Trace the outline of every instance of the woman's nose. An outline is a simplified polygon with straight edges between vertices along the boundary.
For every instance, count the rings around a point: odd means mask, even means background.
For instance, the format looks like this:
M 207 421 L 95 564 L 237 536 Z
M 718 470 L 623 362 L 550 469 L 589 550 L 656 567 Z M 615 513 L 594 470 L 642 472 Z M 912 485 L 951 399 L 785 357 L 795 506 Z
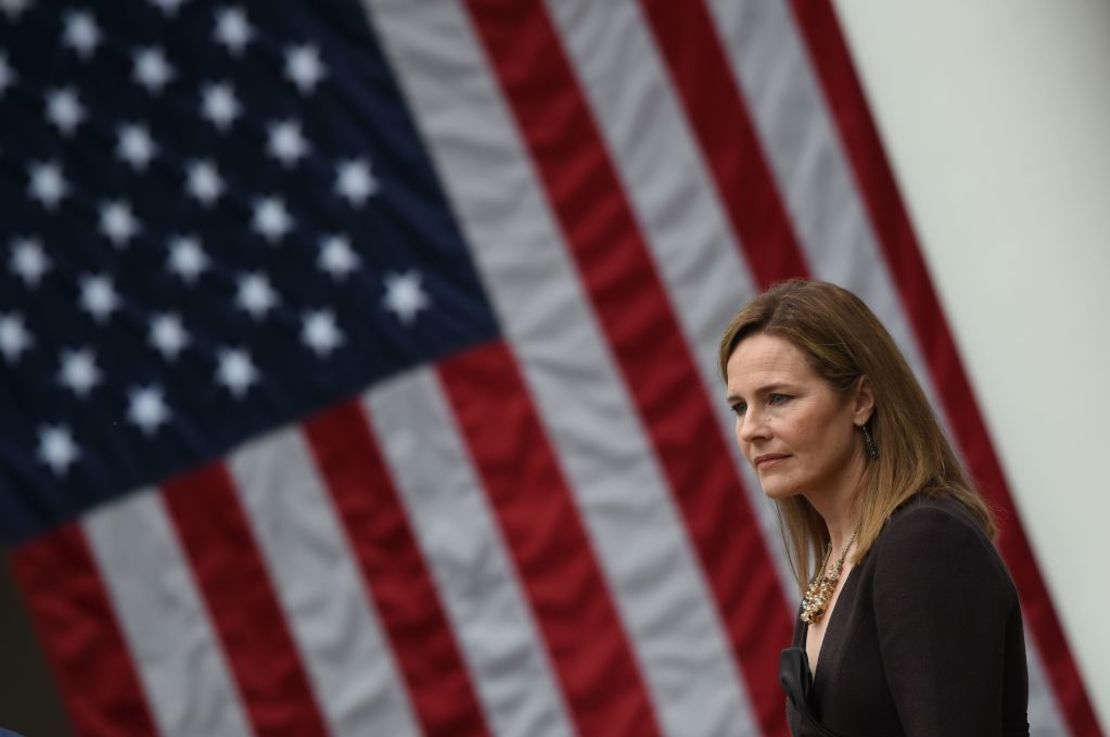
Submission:
M 750 408 L 742 415 L 738 416 L 737 421 L 737 436 L 741 441 L 746 443 L 762 436 L 765 432 L 764 423 L 760 413 L 756 410 Z

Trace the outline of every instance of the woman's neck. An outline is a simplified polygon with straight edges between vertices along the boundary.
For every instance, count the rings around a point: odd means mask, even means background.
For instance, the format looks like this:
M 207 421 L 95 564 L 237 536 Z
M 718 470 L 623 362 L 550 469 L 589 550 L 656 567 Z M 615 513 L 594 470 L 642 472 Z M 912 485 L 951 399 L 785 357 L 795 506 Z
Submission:
M 807 493 L 805 496 L 824 521 L 830 537 L 833 558 L 840 556 L 857 528 L 859 521 L 859 491 L 862 483 L 863 469 L 853 467 L 838 484 L 819 493 Z
M 858 520 L 858 515 L 855 510 L 855 505 L 851 505 L 851 509 L 839 510 L 834 514 L 828 515 L 821 513 L 829 533 L 831 546 L 831 556 L 834 560 L 844 554 L 846 546 L 857 528 Z

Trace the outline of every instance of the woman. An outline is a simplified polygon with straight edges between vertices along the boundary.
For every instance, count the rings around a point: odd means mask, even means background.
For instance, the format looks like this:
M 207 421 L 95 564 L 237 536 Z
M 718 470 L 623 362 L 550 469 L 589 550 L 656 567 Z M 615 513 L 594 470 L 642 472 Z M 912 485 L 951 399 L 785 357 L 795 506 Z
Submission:
M 1026 667 L 1021 614 L 1015 586 L 991 541 L 996 531 L 989 510 L 970 484 L 906 362 L 874 314 L 853 294 L 832 284 L 794 280 L 777 285 L 740 310 L 723 335 L 719 358 L 741 450 L 753 465 L 766 495 L 776 503 L 791 563 L 803 596 L 792 647 L 783 652 L 781 679 L 786 690 L 788 718 L 793 735 L 944 737 L 1028 736 Z

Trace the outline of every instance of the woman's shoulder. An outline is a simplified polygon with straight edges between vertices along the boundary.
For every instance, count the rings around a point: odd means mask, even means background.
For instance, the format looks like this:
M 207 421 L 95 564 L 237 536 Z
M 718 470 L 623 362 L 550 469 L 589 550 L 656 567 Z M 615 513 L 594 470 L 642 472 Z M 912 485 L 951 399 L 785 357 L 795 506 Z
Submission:
M 922 531 L 961 530 L 973 535 L 990 544 L 990 540 L 976 523 L 970 513 L 960 501 L 949 495 L 935 495 L 924 491 L 913 495 L 893 512 L 888 520 L 881 536 L 911 535 Z
M 878 537 L 872 551 L 877 572 L 928 577 L 934 575 L 950 576 L 956 573 L 967 575 L 973 573 L 997 581 L 1000 586 L 1016 596 L 1016 590 L 1006 566 L 993 543 L 960 501 L 950 496 L 934 496 L 919 492 L 895 511 Z

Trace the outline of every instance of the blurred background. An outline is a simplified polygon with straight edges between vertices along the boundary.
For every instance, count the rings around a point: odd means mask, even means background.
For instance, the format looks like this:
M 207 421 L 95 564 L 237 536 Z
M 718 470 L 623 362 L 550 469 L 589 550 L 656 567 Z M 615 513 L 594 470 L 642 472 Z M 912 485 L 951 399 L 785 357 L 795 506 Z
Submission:
M 1033 735 L 1100 735 L 1110 720 L 1110 641 L 1103 623 L 1109 506 L 1101 466 L 1108 414 L 1110 227 L 1110 5 L 1094 0 L 908 4 L 768 0 L 473 2 L 133 0 L 108 4 L 0 0 L 0 527 L 7 552 L 0 587 L 0 725 L 31 735 L 387 734 L 392 735 L 786 735 L 776 667 L 798 600 L 771 510 L 734 446 L 715 368 L 715 342 L 732 312 L 760 289 L 791 275 L 833 280 L 861 294 L 893 333 L 1001 521 L 1000 545 L 1022 594 L 1031 666 L 1030 718 Z

